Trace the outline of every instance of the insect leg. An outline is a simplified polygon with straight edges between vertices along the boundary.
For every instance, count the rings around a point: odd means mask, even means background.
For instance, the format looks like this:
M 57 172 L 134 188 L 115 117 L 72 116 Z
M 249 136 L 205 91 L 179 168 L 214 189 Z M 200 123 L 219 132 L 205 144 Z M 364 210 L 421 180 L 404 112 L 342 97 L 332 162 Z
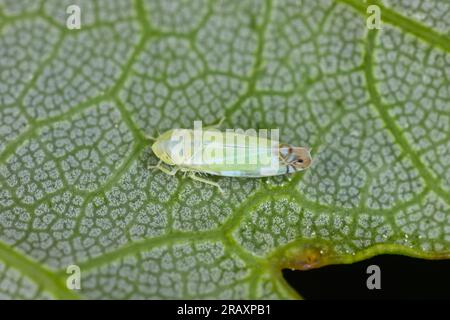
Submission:
M 144 138 L 148 140 L 155 141 L 158 139 L 154 137 L 146 134 L 144 132 L 143 134 Z M 160 135 L 160 134 L 158 130 L 157 131 L 159 137 Z
M 176 174 L 179 170 L 179 168 L 177 167 L 172 168 L 172 170 L 170 170 L 166 168 L 162 165 L 160 160 L 157 165 L 153 166 L 149 166 L 148 168 L 158 169 L 164 173 L 172 176 Z
M 146 134 L 143 134 L 145 139 L 148 140 L 155 141 L 158 139 L 154 137 Z
M 223 189 L 222 189 L 218 183 L 211 181 L 207 179 L 196 176 L 193 172 L 189 174 L 189 177 L 194 180 L 217 187 L 221 193 L 224 193 Z
M 155 165 L 149 165 L 148 164 L 147 169 L 152 169 L 159 168 L 159 167 L 162 162 L 162 160 L 158 160 L 160 161 Z

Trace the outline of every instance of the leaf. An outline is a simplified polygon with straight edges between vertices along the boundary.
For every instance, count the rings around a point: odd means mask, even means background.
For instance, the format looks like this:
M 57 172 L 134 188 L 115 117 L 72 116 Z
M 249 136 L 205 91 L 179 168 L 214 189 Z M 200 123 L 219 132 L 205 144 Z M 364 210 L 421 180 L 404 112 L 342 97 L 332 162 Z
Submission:
M 448 1 L 385 1 L 381 8 L 382 30 L 366 29 L 366 4 L 356 0 L 326 1 L 275 0 L 213 1 L 202 0 L 182 1 L 22 1 L 0 0 L 0 296 L 9 298 L 299 298 L 282 278 L 281 268 L 305 269 L 333 263 L 349 263 L 382 253 L 394 253 L 426 258 L 450 258 L 450 6 Z M 226 192 L 222 196 L 213 187 L 146 169 L 157 161 L 145 137 L 175 127 L 192 127 L 194 119 L 212 124 L 225 115 L 225 128 L 281 128 L 281 141 L 313 148 L 314 166 L 290 180 L 285 177 L 270 179 L 215 178 Z M 81 30 L 66 29 L 66 7 L 72 4 L 80 5 L 82 21 Z M 73 263 L 81 268 L 81 291 L 66 288 L 66 268 Z

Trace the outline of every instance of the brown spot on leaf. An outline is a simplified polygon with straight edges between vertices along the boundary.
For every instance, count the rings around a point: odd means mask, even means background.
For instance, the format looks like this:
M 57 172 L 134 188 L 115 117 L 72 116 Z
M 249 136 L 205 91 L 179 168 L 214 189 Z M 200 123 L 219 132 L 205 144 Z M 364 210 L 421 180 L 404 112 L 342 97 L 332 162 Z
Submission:
M 331 251 L 328 246 L 320 244 L 317 245 L 313 244 L 306 244 L 304 245 L 288 248 L 281 259 L 281 268 L 288 268 L 298 270 L 306 270 L 319 267 L 324 265 L 329 264 L 330 253 Z

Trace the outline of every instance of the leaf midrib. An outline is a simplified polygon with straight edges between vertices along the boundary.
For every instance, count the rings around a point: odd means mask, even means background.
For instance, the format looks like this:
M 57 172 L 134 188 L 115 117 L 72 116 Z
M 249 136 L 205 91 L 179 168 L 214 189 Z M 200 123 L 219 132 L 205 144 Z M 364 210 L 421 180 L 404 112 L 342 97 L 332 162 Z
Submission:
M 412 34 L 434 47 L 438 47 L 449 53 L 450 51 L 450 37 L 440 33 L 412 19 L 406 17 L 384 6 L 378 1 L 371 0 L 368 4 L 360 0 L 334 0 L 346 4 L 352 7 L 360 13 L 365 16 L 367 15 L 366 9 L 370 4 L 374 4 L 380 7 L 381 17 L 382 23 L 388 23 L 399 28 L 405 32 Z

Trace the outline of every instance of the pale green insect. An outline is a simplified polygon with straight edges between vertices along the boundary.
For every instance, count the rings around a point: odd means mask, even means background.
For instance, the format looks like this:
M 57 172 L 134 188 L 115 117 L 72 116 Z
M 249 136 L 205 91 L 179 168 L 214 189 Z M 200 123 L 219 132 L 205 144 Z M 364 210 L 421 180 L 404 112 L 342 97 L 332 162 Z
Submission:
M 202 174 L 233 177 L 250 177 L 255 178 L 288 174 L 308 168 L 312 161 L 310 151 L 303 147 L 296 147 L 286 144 L 279 144 L 277 140 L 251 135 L 244 132 L 221 132 L 209 127 L 199 131 L 188 129 L 175 129 L 167 131 L 156 138 L 151 148 L 155 154 L 160 160 L 158 164 L 150 167 L 159 169 L 168 175 L 174 175 L 179 171 L 186 173 L 192 179 L 215 186 L 222 192 L 221 186 L 217 183 L 198 176 Z M 172 170 L 164 167 L 162 163 L 172 166 Z

